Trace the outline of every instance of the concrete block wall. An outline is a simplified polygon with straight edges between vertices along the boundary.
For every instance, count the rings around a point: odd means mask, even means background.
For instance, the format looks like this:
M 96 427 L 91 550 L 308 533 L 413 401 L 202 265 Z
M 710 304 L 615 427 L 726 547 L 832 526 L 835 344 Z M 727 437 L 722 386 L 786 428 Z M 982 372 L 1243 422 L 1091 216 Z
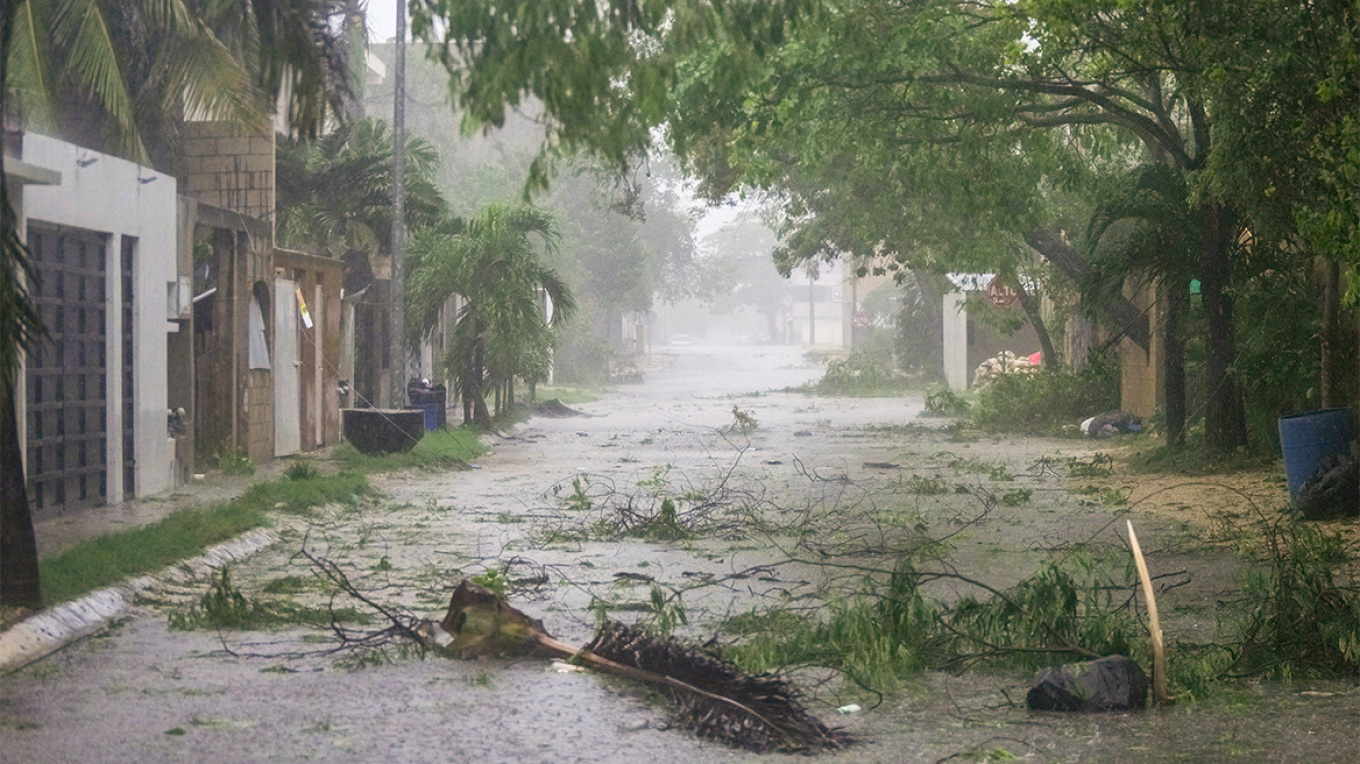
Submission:
M 272 129 L 267 126 L 255 132 L 225 122 L 188 122 L 183 129 L 183 148 L 184 158 L 180 173 L 185 182 L 183 192 L 203 202 L 272 223 L 275 211 L 275 146 Z

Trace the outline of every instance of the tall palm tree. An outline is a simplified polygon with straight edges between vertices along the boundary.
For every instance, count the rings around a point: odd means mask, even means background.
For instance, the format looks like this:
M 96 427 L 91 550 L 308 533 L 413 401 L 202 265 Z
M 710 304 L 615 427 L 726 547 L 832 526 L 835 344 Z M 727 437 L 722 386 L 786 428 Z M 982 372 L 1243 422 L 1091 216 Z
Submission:
M 506 405 L 513 405 L 513 382 L 517 378 L 535 382 L 547 376 L 554 329 L 564 323 L 575 312 L 575 301 L 569 289 L 554 271 L 542 265 L 532 240 L 537 239 L 545 249 L 555 246 L 558 232 L 550 215 L 538 209 L 491 204 L 458 235 L 429 231 L 417 234 L 408 253 L 407 314 L 411 336 L 426 336 L 436 325 L 441 308 L 451 296 L 460 295 L 462 302 L 445 366 L 463 396 L 465 421 L 489 427 L 492 419 L 485 400 L 487 385 L 505 392 Z M 551 299 L 552 315 L 546 318 L 542 294 Z

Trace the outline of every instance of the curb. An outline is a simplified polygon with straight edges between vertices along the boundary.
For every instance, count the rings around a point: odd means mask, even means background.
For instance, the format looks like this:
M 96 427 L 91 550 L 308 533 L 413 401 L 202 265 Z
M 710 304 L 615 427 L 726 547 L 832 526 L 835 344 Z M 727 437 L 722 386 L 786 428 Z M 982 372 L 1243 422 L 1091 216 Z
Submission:
M 276 541 L 278 537 L 274 531 L 261 528 L 247 532 L 232 540 L 208 548 L 202 555 L 168 566 L 156 574 L 130 579 L 116 585 L 88 593 L 75 600 L 58 605 L 33 615 L 0 633 L 0 675 L 9 674 L 101 629 L 126 609 L 135 595 L 160 581 L 181 581 L 202 575 L 229 562 L 250 556 Z

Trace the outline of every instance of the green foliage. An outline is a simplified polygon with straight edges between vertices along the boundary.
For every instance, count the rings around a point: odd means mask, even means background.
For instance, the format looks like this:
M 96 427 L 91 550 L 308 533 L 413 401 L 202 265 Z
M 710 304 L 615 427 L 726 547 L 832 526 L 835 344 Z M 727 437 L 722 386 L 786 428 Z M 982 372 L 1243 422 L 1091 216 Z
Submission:
M 953 417 L 966 416 L 972 407 L 969 402 L 946 386 L 938 386 L 927 393 L 923 412 L 925 416 Z
M 327 625 L 337 623 L 369 623 L 371 619 L 353 608 L 317 608 L 283 600 L 251 600 L 230 580 L 229 566 L 223 566 L 211 577 L 208 591 L 202 596 L 196 605 L 184 610 L 171 612 L 168 617 L 169 625 L 176 629 L 247 629 L 294 624 Z
M 906 382 L 892 371 L 888 363 L 880 356 L 863 353 L 855 353 L 844 359 L 829 359 L 822 378 L 811 387 L 818 394 L 869 397 L 898 395 L 907 388 Z
M 482 427 L 491 425 L 485 401 L 486 387 L 508 387 L 515 378 L 534 384 L 547 378 L 556 328 L 566 323 L 577 307 L 571 291 L 554 270 L 545 266 L 533 243 L 536 238 L 547 251 L 553 249 L 559 236 L 552 216 L 540 209 L 492 204 L 457 233 L 430 231 L 417 235 L 412 243 L 407 279 L 408 329 L 411 336 L 426 336 L 436 328 L 444 303 L 457 294 L 462 302 L 445 361 L 445 370 L 474 405 L 474 418 Z M 552 303 L 551 319 L 544 314 L 544 293 Z
M 229 566 L 223 565 L 211 580 L 209 591 L 203 595 L 196 608 L 187 613 L 171 613 L 170 622 L 173 627 L 184 629 L 195 627 L 212 628 L 241 628 L 250 624 L 254 608 L 245 597 L 230 581 Z
M 1108 369 L 1092 366 L 1083 374 L 1044 371 L 1026 375 L 1002 375 L 978 392 L 978 399 L 972 413 L 973 421 L 985 430 L 1044 434 L 1061 434 L 1063 426 L 1077 423 L 1088 417 L 1118 407 L 1118 377 Z
M 470 426 L 428 432 L 409 452 L 374 456 L 363 454 L 346 442 L 335 448 L 332 458 L 351 470 L 366 472 L 391 471 L 406 469 L 444 470 L 461 468 L 487 451 L 480 441 L 481 433 Z
M 947 482 L 939 478 L 920 476 L 914 474 L 902 484 L 902 489 L 905 493 L 920 495 L 941 495 L 949 493 L 951 489 Z
M 749 435 L 759 428 L 759 421 L 751 412 L 739 409 L 735 404 L 732 409 L 733 423 L 727 428 L 729 432 L 737 433 L 743 435 Z
M 295 481 L 313 479 L 319 476 L 320 472 L 316 465 L 307 460 L 298 460 L 290 464 L 284 471 L 284 478 Z
M 1237 652 L 1232 672 L 1284 679 L 1327 677 L 1353 677 L 1360 674 L 1360 586 L 1343 572 L 1348 561 L 1346 544 L 1339 534 L 1327 533 L 1305 523 L 1292 523 L 1270 529 L 1268 569 L 1248 575 L 1244 592 L 1245 615 L 1239 625 L 1241 645 Z
M 1100 451 L 1088 460 L 1083 460 L 1078 457 L 1069 457 L 1066 462 L 1067 472 L 1070 477 L 1107 477 L 1113 475 L 1114 460 L 1110 455 Z
M 247 454 L 241 449 L 228 449 L 219 449 L 214 454 L 214 460 L 224 475 L 235 476 L 250 475 L 254 473 L 255 467 Z
M 587 511 L 592 508 L 593 502 L 587 494 L 583 482 L 582 476 L 575 476 L 572 480 L 572 494 L 567 498 L 566 503 L 568 508 L 574 511 Z
M 613 352 L 608 339 L 587 322 L 579 321 L 567 325 L 561 334 L 560 343 L 554 356 L 554 379 L 564 383 L 584 385 L 602 385 L 610 382 L 610 368 Z
M 762 672 L 800 663 L 835 666 L 864 686 L 880 690 L 890 689 L 905 675 L 928 668 L 954 670 L 981 664 L 1033 668 L 1080 655 L 1078 649 L 1103 654 L 1117 653 L 1141 655 L 1140 627 L 1122 603 L 1134 584 L 1129 566 L 1116 567 L 1104 561 L 1077 557 L 1064 566 L 1046 564 L 1037 574 L 1002 592 L 992 592 L 982 600 L 968 595 L 951 606 L 925 599 L 918 589 L 922 581 L 934 577 L 903 561 L 886 585 L 868 584 L 861 597 L 824 604 L 821 617 L 783 609 L 757 611 L 729 621 L 725 627 L 746 636 L 729 650 L 729 657 L 751 672 Z
M 669 497 L 662 500 L 656 515 L 632 529 L 630 534 L 644 538 L 661 541 L 671 541 L 692 538 L 695 534 L 680 521 L 677 515 L 675 500 Z
M 382 119 L 366 118 L 345 123 L 313 140 L 279 137 L 276 174 L 279 236 L 285 246 L 316 248 L 336 259 L 352 248 L 371 257 L 388 252 L 392 228 L 391 179 L 393 137 L 388 126 Z M 408 138 L 405 155 L 406 225 L 416 230 L 437 226 L 445 217 L 448 205 L 432 179 L 441 158 L 429 143 L 419 138 Z
M 1017 507 L 1030 501 L 1033 493 L 1031 489 L 1017 489 L 1000 494 L 998 498 L 999 503 L 1004 506 L 1011 507 Z
M 470 581 L 474 584 L 481 586 L 492 592 L 502 599 L 506 598 L 509 582 L 497 569 L 488 569 L 482 573 L 471 577 Z

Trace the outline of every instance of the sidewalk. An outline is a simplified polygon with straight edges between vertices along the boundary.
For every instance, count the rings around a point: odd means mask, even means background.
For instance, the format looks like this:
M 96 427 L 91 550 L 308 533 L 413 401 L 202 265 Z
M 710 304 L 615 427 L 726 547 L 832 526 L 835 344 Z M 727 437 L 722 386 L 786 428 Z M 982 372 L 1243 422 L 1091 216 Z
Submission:
M 141 497 L 115 505 L 89 507 L 55 516 L 36 520 L 34 524 L 39 557 L 46 558 L 78 542 L 110 533 L 149 525 L 181 510 L 193 507 L 207 507 L 239 497 L 251 484 L 276 479 L 297 459 L 292 457 L 280 457 L 257 467 L 250 475 L 224 475 L 218 472 L 208 473 L 206 478 L 147 497 Z M 316 462 L 326 462 L 332 448 L 328 447 L 300 456 Z
M 259 527 L 229 541 L 210 547 L 198 556 L 153 573 L 90 592 L 73 601 L 56 604 L 6 627 L 0 634 L 0 675 L 14 671 L 98 630 L 124 611 L 137 594 L 160 577 L 181 578 L 205 573 L 228 562 L 248 557 L 276 540 L 275 532 Z M 35 532 L 40 558 L 49 557 L 76 543 L 110 533 L 146 526 L 184 509 L 210 506 L 237 498 L 255 483 L 279 478 L 295 458 L 278 458 L 258 467 L 249 475 L 225 475 L 211 472 L 207 477 L 176 489 L 111 506 L 91 507 L 35 522 Z M 329 460 L 329 447 L 300 457 L 319 462 Z

